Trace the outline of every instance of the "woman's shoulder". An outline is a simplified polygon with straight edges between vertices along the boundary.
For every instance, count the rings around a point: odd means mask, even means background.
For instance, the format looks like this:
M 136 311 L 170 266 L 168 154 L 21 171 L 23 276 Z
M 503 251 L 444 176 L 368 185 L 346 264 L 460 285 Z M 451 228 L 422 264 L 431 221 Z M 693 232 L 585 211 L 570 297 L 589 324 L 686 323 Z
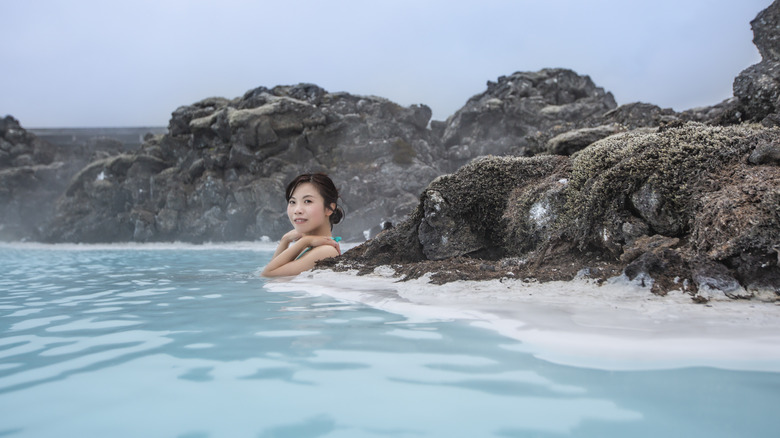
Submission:
M 296 260 L 301 258 L 305 255 L 307 256 L 310 254 L 319 258 L 333 257 L 341 254 L 338 243 L 341 239 L 340 237 L 332 237 L 328 239 L 338 242 L 336 245 L 324 244 L 316 244 L 308 247 L 303 250 L 298 256 Z

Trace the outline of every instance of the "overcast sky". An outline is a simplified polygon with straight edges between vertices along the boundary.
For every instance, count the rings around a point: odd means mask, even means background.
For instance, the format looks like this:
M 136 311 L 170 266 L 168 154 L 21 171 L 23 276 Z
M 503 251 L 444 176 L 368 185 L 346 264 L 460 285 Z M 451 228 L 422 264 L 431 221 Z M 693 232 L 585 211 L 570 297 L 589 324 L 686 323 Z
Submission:
M 162 0 L 0 0 L 0 60 L 0 117 L 10 113 L 26 127 L 166 126 L 173 109 L 211 96 L 238 97 L 251 88 L 309 82 L 329 90 L 384 97 L 403 105 L 423 103 L 433 108 L 434 119 L 445 120 L 472 96 L 485 90 L 486 81 L 518 71 L 535 71 L 547 67 L 565 67 L 590 76 L 596 84 L 613 93 L 619 104 L 641 101 L 681 110 L 718 103 L 731 96 L 734 76 L 759 60 L 749 23 L 771 0 L 435 0 L 356 1 Z

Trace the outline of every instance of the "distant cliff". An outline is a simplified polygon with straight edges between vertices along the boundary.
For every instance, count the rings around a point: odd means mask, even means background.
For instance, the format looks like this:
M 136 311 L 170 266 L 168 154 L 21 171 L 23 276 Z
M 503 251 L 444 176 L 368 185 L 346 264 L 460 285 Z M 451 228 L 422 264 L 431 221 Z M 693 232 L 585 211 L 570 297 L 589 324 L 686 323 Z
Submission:
M 91 161 L 137 150 L 147 134 L 164 133 L 167 128 L 62 128 L 25 130 L 15 118 L 6 115 L 0 122 L 0 240 L 41 240 L 46 232 L 47 225 L 54 215 L 56 201 L 64 192 L 72 177 Z
M 137 150 L 144 142 L 147 135 L 161 135 L 167 132 L 167 127 L 132 127 L 108 128 L 33 128 L 27 130 L 41 140 L 45 141 L 59 148 L 70 148 L 83 149 L 79 153 L 83 155 L 99 151 L 111 153 L 131 152 Z

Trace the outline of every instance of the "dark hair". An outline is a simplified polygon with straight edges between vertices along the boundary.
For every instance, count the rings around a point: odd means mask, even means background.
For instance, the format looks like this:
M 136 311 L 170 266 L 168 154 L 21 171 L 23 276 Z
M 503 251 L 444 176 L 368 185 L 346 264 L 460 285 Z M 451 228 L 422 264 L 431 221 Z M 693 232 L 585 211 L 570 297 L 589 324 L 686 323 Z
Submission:
M 300 175 L 288 184 L 285 194 L 286 201 L 289 201 L 293 193 L 298 186 L 303 183 L 312 183 L 324 200 L 325 207 L 329 209 L 332 204 L 336 204 L 333 212 L 329 217 L 331 227 L 341 222 L 345 215 L 343 210 L 338 204 L 339 195 L 338 190 L 330 177 L 323 173 L 306 173 Z

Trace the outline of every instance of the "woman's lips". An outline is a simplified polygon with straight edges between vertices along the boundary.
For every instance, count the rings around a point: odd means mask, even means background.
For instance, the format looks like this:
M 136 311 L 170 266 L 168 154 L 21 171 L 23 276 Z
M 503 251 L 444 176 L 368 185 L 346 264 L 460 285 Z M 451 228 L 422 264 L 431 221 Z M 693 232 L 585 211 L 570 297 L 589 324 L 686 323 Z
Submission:
M 298 219 L 294 219 L 294 223 L 299 224 L 306 222 L 308 220 L 299 218 Z

